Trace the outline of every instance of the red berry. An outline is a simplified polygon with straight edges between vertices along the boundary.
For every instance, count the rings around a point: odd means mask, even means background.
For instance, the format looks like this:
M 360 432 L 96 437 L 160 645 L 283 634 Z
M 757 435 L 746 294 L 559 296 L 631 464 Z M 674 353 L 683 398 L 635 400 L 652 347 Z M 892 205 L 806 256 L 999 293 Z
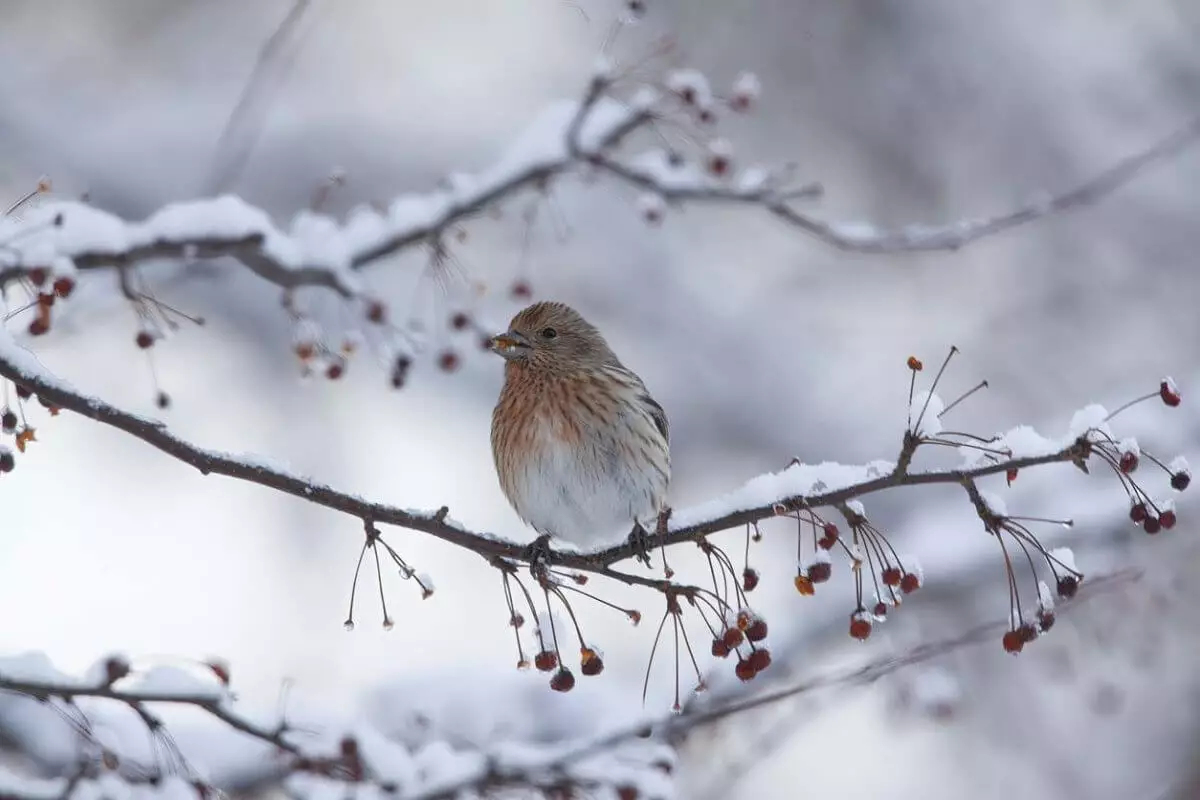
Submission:
M 759 583 L 760 577 L 758 572 L 754 568 L 746 567 L 743 573 L 743 591 L 749 592 L 753 591 Z
M 724 633 L 722 637 L 725 646 L 732 650 L 736 648 L 742 644 L 745 638 L 743 633 L 738 627 L 734 626 L 727 629 Z
M 574 688 L 575 684 L 574 674 L 564 667 L 559 669 L 552 678 L 550 682 L 550 686 L 554 691 L 563 692 L 568 692 Z
M 55 294 L 59 297 L 65 299 L 71 295 L 75 287 L 75 281 L 69 277 L 63 276 L 56 279 L 53 283 L 53 289 Z
M 1159 520 L 1163 528 L 1168 530 L 1174 527 L 1177 521 L 1176 513 L 1172 510 L 1166 510 L 1159 516 Z
M 451 327 L 455 330 L 460 331 L 466 329 L 470 324 L 470 317 L 464 312 L 458 312 L 453 314 L 450 321 Z
M 1137 502 L 1131 506 L 1129 514 L 1130 519 L 1135 523 L 1140 523 L 1146 519 L 1148 514 L 1147 507 L 1144 502 Z
M 594 676 L 600 674 L 604 668 L 604 664 L 602 658 L 593 650 L 585 649 L 581 661 L 581 671 L 584 676 Z
M 0 450 L 0 473 L 7 473 L 12 471 L 15 467 L 15 458 L 10 450 L 4 449 L 6 450 Z
M 138 332 L 135 338 L 136 345 L 141 349 L 149 349 L 154 343 L 154 336 L 148 331 L 143 330 Z
M 1186 471 L 1181 471 L 1173 474 L 1171 478 L 1171 484 L 1172 488 L 1178 491 L 1184 491 L 1190 484 L 1190 473 Z
M 771 663 L 771 657 L 768 649 L 764 648 L 758 648 L 751 654 L 747 660 L 756 673 L 760 673 L 769 667 Z
M 1025 643 L 1031 642 L 1037 638 L 1037 629 L 1032 625 L 1024 622 L 1017 630 L 1017 632 Z
M 815 584 L 825 582 L 829 580 L 831 576 L 831 564 L 828 562 L 818 562 L 810 566 L 808 570 L 808 576 L 810 581 Z
M 36 267 L 28 271 L 28 278 L 34 286 L 39 287 L 44 285 L 48 277 L 48 273 L 45 267 Z
M 735 668 L 735 674 L 741 681 L 746 682 L 752 680 L 757 673 L 753 666 L 749 660 L 739 660 Z
M 865 640 L 871 635 L 872 627 L 870 620 L 857 614 L 855 614 L 851 619 L 849 630 L 850 636 L 861 641 Z
M 1078 579 L 1072 575 L 1068 575 L 1058 578 L 1056 587 L 1058 595 L 1062 598 L 1067 599 L 1073 598 L 1076 594 L 1078 589 Z
M 902 575 L 901 570 L 897 567 L 891 566 L 884 569 L 882 573 L 882 579 L 885 585 L 892 586 L 897 586 L 901 583 Z
M 56 295 L 52 293 L 40 293 L 37 298 L 36 303 L 40 308 L 49 309 L 54 305 Z
M 725 658 L 730 654 L 731 650 L 725 643 L 722 638 L 715 638 L 712 643 L 711 648 L 711 653 L 714 657 Z
M 554 669 L 558 666 L 558 659 L 557 655 L 554 651 L 544 650 L 535 655 L 534 664 L 538 671 L 548 672 Z
M 529 299 L 532 295 L 532 291 L 529 283 L 524 280 L 518 280 L 511 286 L 511 294 L 513 298 L 522 300 Z
M 888 611 L 888 607 L 886 603 L 882 601 L 875 603 L 873 610 L 874 617 L 885 617 Z
M 1007 485 L 1011 485 L 1018 477 L 1018 469 L 1013 468 L 1007 470 L 1006 477 Z
M 1148 534 L 1153 535 L 1159 533 L 1162 527 L 1161 521 L 1158 517 L 1148 516 L 1142 523 L 1143 530 Z
M 823 527 L 823 537 L 817 542 L 822 549 L 828 550 L 832 549 L 839 537 L 839 531 L 836 525 L 832 523 L 826 523 Z
M 369 322 L 376 324 L 381 324 L 385 322 L 386 318 L 386 307 L 380 300 L 373 300 L 368 305 L 366 311 L 366 316 Z
M 10 433 L 15 430 L 18 424 L 18 417 L 11 409 L 5 408 L 0 416 L 0 428 L 2 428 L 4 433 Z
M 1136 470 L 1139 464 L 1139 459 L 1136 453 L 1132 452 L 1126 452 L 1122 454 L 1119 463 L 1119 468 L 1123 473 L 1128 474 Z
M 1170 407 L 1175 407 L 1181 404 L 1181 396 L 1169 380 L 1163 380 L 1160 384 L 1160 397 L 1165 404 Z
M 726 156 L 717 154 L 709 157 L 708 166 L 709 171 L 718 176 L 723 176 L 728 172 L 730 165 L 730 160 Z
M 32 320 L 27 328 L 27 332 L 32 336 L 40 336 L 46 334 L 49 330 L 49 318 L 40 314 Z
M 808 577 L 801 573 L 794 578 L 794 584 L 797 590 L 801 595 L 808 596 L 815 594 L 815 590 L 812 580 Z
M 766 638 L 768 634 L 768 627 L 766 622 L 761 619 L 757 619 L 750 624 L 745 633 L 747 639 L 751 642 L 759 642 Z
M 440 368 L 446 372 L 454 372 L 460 366 L 460 359 L 456 352 L 452 350 L 446 350 L 439 355 L 438 363 Z
M 900 583 L 901 590 L 906 594 L 911 594 L 921 587 L 920 579 L 915 573 L 905 573 L 902 577 Z
M 1024 646 L 1025 641 L 1021 634 L 1016 630 L 1010 630 L 1003 635 L 1002 642 L 1003 646 L 1006 651 L 1013 654 L 1020 653 Z
M 329 380 L 339 380 L 344 374 L 346 361 L 340 358 L 327 364 L 325 374 Z
M 1053 626 L 1056 620 L 1055 612 L 1047 610 L 1039 610 L 1038 617 L 1040 631 L 1044 633 L 1050 630 Z

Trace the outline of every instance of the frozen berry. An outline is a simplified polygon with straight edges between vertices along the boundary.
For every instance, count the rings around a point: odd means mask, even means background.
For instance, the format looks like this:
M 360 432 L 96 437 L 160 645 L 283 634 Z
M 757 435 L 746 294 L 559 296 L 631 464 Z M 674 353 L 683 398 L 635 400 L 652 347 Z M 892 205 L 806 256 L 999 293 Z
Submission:
M 586 650 L 581 661 L 581 671 L 584 676 L 593 676 L 598 675 L 604 670 L 604 664 L 602 659 L 594 650 Z
M 1190 473 L 1186 471 L 1180 471 L 1173 474 L 1170 481 L 1172 488 L 1178 491 L 1183 491 L 1187 489 L 1190 484 Z
M 554 651 L 544 650 L 535 655 L 534 664 L 537 670 L 544 672 L 548 672 L 554 670 L 559 664 L 557 655 Z
M 825 582 L 829 580 L 831 576 L 832 568 L 830 562 L 818 562 L 810 566 L 808 570 L 808 576 L 812 583 L 816 584 Z
M 1166 510 L 1158 517 L 1163 529 L 1172 529 L 1175 525 L 1177 521 L 1176 513 L 1172 510 Z
M 1044 633 L 1050 630 L 1053 626 L 1056 620 L 1055 612 L 1048 610 L 1040 610 L 1038 613 L 1038 619 L 1040 631 Z
M 1148 534 L 1153 535 L 1159 533 L 1162 527 L 1160 518 L 1152 516 L 1148 516 L 1142 523 L 1143 530 Z
M 768 627 L 766 622 L 761 619 L 755 619 L 745 631 L 746 637 L 750 642 L 759 642 L 766 638 L 768 634 Z
M 809 577 L 799 573 L 794 580 L 794 584 L 797 590 L 801 595 L 810 596 L 816 593 L 812 581 Z
M 1022 635 L 1016 630 L 1010 630 L 1005 633 L 1002 639 L 1002 644 L 1005 650 L 1012 654 L 1017 654 L 1024 648 L 1025 641 Z
M 747 660 L 756 673 L 761 673 L 771 665 L 771 658 L 769 650 L 765 648 L 758 648 L 751 654 Z
M 874 616 L 882 618 L 887 616 L 888 610 L 888 605 L 884 602 L 880 601 L 875 604 L 872 611 L 873 611 Z
M 1078 589 L 1078 579 L 1072 575 L 1069 575 L 1058 578 L 1056 587 L 1058 595 L 1062 598 L 1067 599 L 1073 598 L 1076 594 Z
M 760 578 L 759 573 L 754 568 L 746 567 L 743 573 L 743 590 L 747 592 L 751 592 L 758 586 Z
M 742 644 L 744 640 L 744 634 L 737 626 L 732 626 L 724 632 L 722 637 L 724 644 L 731 650 L 736 648 Z
M 730 653 L 732 649 L 727 646 L 722 638 L 715 638 L 712 642 L 711 649 L 711 653 L 714 657 L 723 658 L 727 657 Z
M 149 349 L 154 343 L 154 336 L 149 331 L 143 330 L 138 332 L 135 338 L 136 345 L 141 349 Z
M 851 618 L 849 630 L 850 636 L 861 641 L 867 639 L 871 635 L 872 629 L 871 621 L 857 614 Z
M 1180 405 L 1181 397 L 1173 382 L 1169 379 L 1164 379 L 1160 384 L 1160 388 L 1159 393 L 1162 400 L 1168 407 L 1175 407 Z
M 1130 519 L 1135 523 L 1142 523 L 1147 517 L 1148 513 L 1146 504 L 1143 502 L 1137 502 L 1131 506 L 1129 514 Z
M 757 673 L 750 661 L 746 660 L 739 660 L 735 668 L 735 675 L 744 682 L 752 680 Z
M 901 583 L 902 573 L 898 567 L 891 566 L 884 569 L 881 576 L 884 584 L 890 586 L 897 586 Z
M 916 574 L 910 572 L 903 575 L 900 582 L 900 589 L 906 594 L 910 594 L 919 589 L 921 584 L 920 579 Z
M 567 668 L 560 668 L 551 679 L 550 686 L 554 691 L 563 692 L 567 692 L 574 688 L 575 684 L 575 679 L 573 674 Z
M 1122 473 L 1129 474 L 1135 471 L 1139 465 L 1139 458 L 1137 454 L 1133 452 L 1124 452 L 1119 460 L 1119 467 Z

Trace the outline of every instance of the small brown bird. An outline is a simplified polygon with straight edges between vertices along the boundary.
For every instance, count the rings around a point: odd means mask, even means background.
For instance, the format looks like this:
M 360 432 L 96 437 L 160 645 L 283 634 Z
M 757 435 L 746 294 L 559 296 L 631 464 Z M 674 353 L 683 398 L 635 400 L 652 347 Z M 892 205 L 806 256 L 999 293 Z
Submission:
M 653 520 L 665 507 L 670 476 L 669 427 L 664 409 L 652 398 L 640 378 L 621 363 L 597 329 L 572 308 L 559 302 L 538 302 L 515 315 L 507 332 L 491 339 L 490 349 L 506 359 L 504 385 L 493 414 L 491 438 L 496 469 L 503 491 L 520 517 L 538 532 L 541 548 L 551 536 L 590 550 L 618 544 L 628 537 L 644 537 L 643 523 Z

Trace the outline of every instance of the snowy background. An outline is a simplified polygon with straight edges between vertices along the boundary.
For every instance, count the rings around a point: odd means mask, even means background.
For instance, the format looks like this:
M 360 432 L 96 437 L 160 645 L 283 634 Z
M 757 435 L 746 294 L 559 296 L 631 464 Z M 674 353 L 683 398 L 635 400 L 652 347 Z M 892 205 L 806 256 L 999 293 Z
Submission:
M 950 382 L 963 389 L 986 376 L 992 387 L 962 410 L 962 424 L 988 431 L 1027 421 L 1054 434 L 1089 400 L 1114 405 L 1173 373 L 1186 391 L 1198 373 L 1195 252 L 1200 152 L 1158 166 L 1100 205 L 1041 221 L 953 254 L 843 255 L 749 208 L 693 207 L 648 230 L 628 190 L 606 184 L 557 187 L 527 235 L 515 202 L 502 220 L 477 222 L 455 254 L 467 278 L 492 287 L 478 305 L 497 324 L 519 307 L 504 295 L 514 277 L 580 308 L 643 377 L 672 417 L 675 506 L 700 501 L 796 457 L 851 462 L 894 457 L 904 419 L 905 356 L 936 362 L 951 343 L 964 351 Z M 408 704 L 448 681 L 489 689 L 435 713 L 466 726 L 480 710 L 541 720 L 589 697 L 634 716 L 653 627 L 586 611 L 609 662 L 603 680 L 580 683 L 582 700 L 517 689 L 499 579 L 474 556 L 413 533 L 388 538 L 439 586 L 429 601 L 397 581 L 388 594 L 397 629 L 383 632 L 370 591 L 361 596 L 357 631 L 341 630 L 361 531 L 352 521 L 245 484 L 204 477 L 123 435 L 67 414 L 41 425 L 38 441 L 0 488 L 0 652 L 45 651 L 62 669 L 84 670 L 102 653 L 228 659 L 246 702 L 273 710 L 286 682 L 289 706 L 345 714 L 381 690 Z M 1136 4 L 930 0 L 877 2 L 658 0 L 640 28 L 622 33 L 615 52 L 634 58 L 662 33 L 678 39 L 676 64 L 699 67 L 720 87 L 750 69 L 764 81 L 763 109 L 726 127 L 739 159 L 787 163 L 827 186 L 819 215 L 891 226 L 999 213 L 1043 190 L 1063 190 L 1188 121 L 1200 102 L 1200 12 L 1192 3 L 1151 0 Z M 1113 481 L 1060 468 L 1025 475 L 1005 494 L 1010 509 L 1075 516 L 1082 524 L 1047 541 L 1075 546 L 1084 572 L 1133 563 L 1149 570 L 1141 587 L 1081 608 L 1015 662 L 993 641 L 870 687 L 842 690 L 777 714 L 684 754 L 682 797 L 794 797 L 798 787 L 842 797 L 1157 797 L 1199 753 L 1194 619 L 1196 550 L 1186 498 L 1175 534 L 1148 542 L 1120 524 L 1125 502 Z M 286 220 L 334 167 L 347 171 L 330 211 L 434 185 L 448 172 L 485 166 L 542 106 L 580 95 L 617 4 L 606 0 L 315 3 L 289 65 L 261 112 L 261 137 L 231 190 Z M 168 420 L 182 435 L 207 446 L 261 454 L 361 495 L 407 507 L 449 506 L 465 525 L 527 537 L 494 479 L 487 433 L 501 369 L 466 338 L 445 338 L 467 357 L 454 376 L 421 362 L 405 390 L 389 390 L 386 372 L 357 361 L 341 383 L 298 381 L 276 290 L 241 269 L 153 266 L 160 296 L 209 320 L 156 349 L 155 369 L 175 401 Z M 11 1 L 0 8 L 0 191 L 16 198 L 45 173 L 59 193 L 137 219 L 165 202 L 199 196 L 212 177 L 216 142 L 262 45 L 290 4 Z M 867 505 L 924 564 L 930 590 L 868 648 L 872 657 L 1005 616 L 1001 566 L 959 490 L 904 489 Z M 46 365 L 79 386 L 133 408 L 153 412 L 150 371 L 132 344 L 137 321 L 103 277 L 35 349 Z M 863 655 L 844 635 L 851 587 L 835 583 L 824 598 L 797 598 L 787 557 L 770 562 L 770 536 L 757 557 L 765 576 L 757 602 L 796 639 L 775 663 L 802 674 Z M 1195 452 L 1200 422 L 1188 401 L 1169 418 L 1158 404 L 1132 413 L 1124 424 L 1163 455 Z M 408 254 L 366 273 L 376 291 L 441 317 L 459 296 L 413 287 L 424 257 Z M 655 668 L 648 707 L 670 703 L 669 674 Z M 961 694 L 949 719 L 927 713 L 929 696 Z

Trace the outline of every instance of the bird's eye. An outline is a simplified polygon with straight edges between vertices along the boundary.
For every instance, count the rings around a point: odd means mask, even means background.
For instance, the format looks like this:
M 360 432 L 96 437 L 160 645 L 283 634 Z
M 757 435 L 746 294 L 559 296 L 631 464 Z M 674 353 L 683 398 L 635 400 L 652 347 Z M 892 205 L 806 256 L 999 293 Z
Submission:
M 541 330 L 540 333 L 541 337 L 545 339 L 552 339 L 556 338 L 558 334 L 556 330 L 552 327 L 548 327 Z

